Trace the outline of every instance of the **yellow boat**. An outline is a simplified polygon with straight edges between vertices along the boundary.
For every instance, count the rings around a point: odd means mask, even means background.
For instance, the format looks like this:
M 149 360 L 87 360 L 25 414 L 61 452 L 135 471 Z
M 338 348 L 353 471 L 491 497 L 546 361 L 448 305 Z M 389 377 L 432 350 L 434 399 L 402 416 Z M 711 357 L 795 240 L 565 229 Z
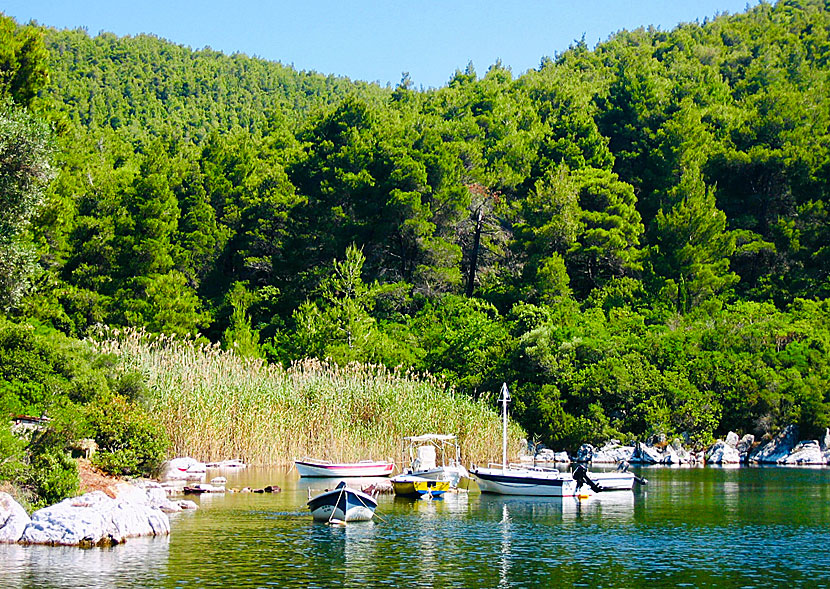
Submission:
M 403 496 L 413 496 L 417 497 L 428 496 L 434 498 L 440 497 L 452 487 L 450 481 L 444 480 L 433 480 L 411 475 L 399 475 L 391 479 L 395 494 Z

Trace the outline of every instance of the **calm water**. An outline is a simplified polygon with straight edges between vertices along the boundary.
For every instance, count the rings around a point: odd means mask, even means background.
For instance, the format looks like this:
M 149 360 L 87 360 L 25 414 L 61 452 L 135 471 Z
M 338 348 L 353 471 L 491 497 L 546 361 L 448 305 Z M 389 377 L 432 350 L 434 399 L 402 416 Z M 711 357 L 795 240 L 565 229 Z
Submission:
M 565 586 L 606 587 L 672 586 L 711 587 L 830 586 L 830 469 L 786 468 L 685 469 L 651 468 L 636 471 L 651 482 L 633 493 L 598 495 L 587 500 L 502 497 L 475 493 L 451 495 L 440 501 L 408 500 L 382 495 L 374 523 L 355 523 L 341 529 L 312 522 L 305 506 L 309 487 L 321 489 L 327 481 L 299 479 L 294 471 L 250 469 L 228 476 L 228 487 L 281 485 L 281 494 L 231 494 L 200 497 L 201 510 L 174 515 L 169 538 L 135 539 L 109 549 L 0 546 L 0 587 L 542 587 Z

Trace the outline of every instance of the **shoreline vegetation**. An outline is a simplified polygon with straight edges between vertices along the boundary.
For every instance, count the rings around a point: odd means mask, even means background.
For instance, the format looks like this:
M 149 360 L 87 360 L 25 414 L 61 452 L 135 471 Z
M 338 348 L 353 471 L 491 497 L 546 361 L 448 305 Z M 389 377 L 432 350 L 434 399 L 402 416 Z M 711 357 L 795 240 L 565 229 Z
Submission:
M 0 410 L 10 427 L 0 427 L 0 477 L 34 507 L 51 503 L 78 492 L 77 455 L 85 453 L 103 471 L 128 477 L 150 475 L 166 456 L 187 455 L 206 461 L 235 457 L 252 464 L 284 464 L 307 455 L 331 460 L 400 459 L 403 436 L 449 432 L 459 437 L 465 463 L 500 460 L 501 432 L 495 398 L 503 381 L 511 389 L 511 458 L 521 454 L 520 439 L 570 453 L 615 440 L 626 447 L 661 439 L 659 456 L 716 448 L 721 460 L 741 458 L 735 437 L 758 447 L 795 426 L 799 433 L 786 460 L 821 461 L 830 444 L 830 12 L 825 2 L 780 0 L 667 31 L 650 28 L 621 31 L 590 49 L 582 40 L 523 74 L 495 62 L 485 73 L 457 70 L 443 87 L 417 90 L 407 74 L 395 88 L 306 72 L 261 59 L 179 46 L 151 35 L 128 37 L 19 24 L 0 13 L 0 202 Z
M 477 400 L 455 393 L 446 383 L 433 376 L 357 363 L 344 366 L 309 359 L 292 363 L 287 369 L 255 359 L 243 358 L 217 346 L 169 336 L 153 336 L 141 330 L 126 329 L 106 331 L 104 338 L 93 342 L 98 352 L 118 356 L 123 362 L 123 370 L 141 372 L 147 383 L 146 407 L 165 429 L 170 441 L 169 456 L 191 456 L 202 461 L 220 458 L 238 458 L 251 465 L 288 465 L 295 457 L 312 456 L 341 461 L 389 458 L 400 461 L 403 437 L 427 433 L 444 433 L 457 435 L 464 462 L 485 462 L 501 456 L 501 419 L 485 394 Z M 509 446 L 516 455 L 524 443 L 525 433 L 513 422 L 509 428 Z

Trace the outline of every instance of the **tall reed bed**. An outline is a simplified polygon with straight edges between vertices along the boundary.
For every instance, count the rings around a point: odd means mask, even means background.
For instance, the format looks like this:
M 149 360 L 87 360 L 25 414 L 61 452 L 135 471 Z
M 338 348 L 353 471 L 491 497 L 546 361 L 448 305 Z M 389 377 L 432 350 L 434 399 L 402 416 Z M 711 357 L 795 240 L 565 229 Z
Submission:
M 208 460 L 236 457 L 252 464 L 285 464 L 298 457 L 310 456 L 340 461 L 388 458 L 401 460 L 402 437 L 427 433 L 457 434 L 465 463 L 501 460 L 502 422 L 495 408 L 458 394 L 434 377 L 375 366 L 357 364 L 341 367 L 316 360 L 297 361 L 286 369 L 257 360 L 243 359 L 220 348 L 165 336 L 151 336 L 138 330 L 110 331 L 93 343 L 99 351 L 120 357 L 123 369 L 142 372 L 149 387 L 148 409 L 162 422 L 172 442 L 170 453 Z M 524 433 L 512 422 L 509 429 L 509 446 L 512 454 L 518 453 Z

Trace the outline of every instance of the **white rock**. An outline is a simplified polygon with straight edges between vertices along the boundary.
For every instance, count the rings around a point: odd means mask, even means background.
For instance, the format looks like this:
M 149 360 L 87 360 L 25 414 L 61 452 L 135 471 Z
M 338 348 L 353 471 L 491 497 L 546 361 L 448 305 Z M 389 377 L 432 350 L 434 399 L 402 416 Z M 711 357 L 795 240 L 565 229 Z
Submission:
M 78 545 L 89 546 L 123 542 L 126 538 L 149 535 L 167 535 L 170 530 L 169 519 L 163 512 L 146 504 L 146 496 L 144 502 L 110 498 L 100 490 L 77 497 L 68 499 L 34 513 L 20 540 L 21 543 L 60 545 Z
M 827 428 L 823 436 L 820 441 L 821 450 L 826 451 L 830 450 L 830 428 Z
M 788 456 L 798 442 L 798 427 L 795 425 L 789 425 L 782 430 L 777 436 L 751 453 L 749 457 L 749 462 L 766 463 L 777 463 Z
M 636 464 L 659 464 L 663 459 L 663 455 L 659 450 L 655 448 L 642 443 L 638 442 L 635 447 L 629 462 Z
M 730 431 L 726 437 L 725 443 L 732 448 L 736 448 L 741 439 L 738 436 L 735 432 Z
M 554 453 L 554 462 L 559 463 L 570 463 L 570 458 L 567 452 L 561 451 L 563 452 L 558 452 Z
M 0 492 L 0 543 L 15 543 L 19 540 L 27 526 L 31 520 L 29 516 L 26 512 L 8 493 Z
M 753 446 L 755 439 L 754 435 L 750 434 L 745 434 L 741 439 L 737 445 L 736 448 L 741 455 L 742 460 L 746 461 L 745 460 L 748 454 L 751 450 Z
M 593 445 L 589 444 L 582 444 L 578 450 L 574 461 L 581 463 L 585 463 L 592 462 L 594 453 L 597 452 Z
M 183 510 L 193 510 L 198 509 L 198 505 L 194 502 L 190 500 L 179 500 L 175 503 Z
M 622 462 L 630 461 L 635 449 L 633 446 L 621 446 L 608 443 L 600 449 L 595 451 L 592 462 L 597 464 L 601 463 L 614 464 Z
M 827 465 L 827 460 L 823 453 L 817 440 L 799 442 L 788 455 L 777 462 L 782 464 Z
M 724 441 L 719 440 L 709 448 L 706 453 L 706 462 L 712 464 L 737 464 L 741 462 L 740 454 L 734 446 Z

